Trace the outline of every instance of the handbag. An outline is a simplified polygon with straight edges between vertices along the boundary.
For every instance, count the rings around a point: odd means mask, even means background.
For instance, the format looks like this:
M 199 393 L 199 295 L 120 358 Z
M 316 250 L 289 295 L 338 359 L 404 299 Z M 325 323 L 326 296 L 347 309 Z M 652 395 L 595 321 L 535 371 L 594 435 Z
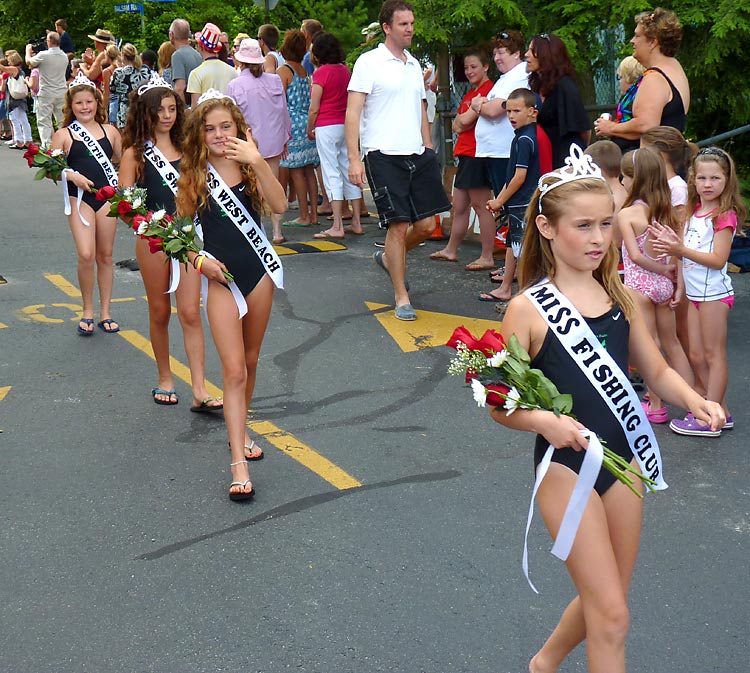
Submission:
M 9 77 L 8 82 L 8 89 L 10 94 L 13 99 L 20 100 L 25 99 L 29 93 L 28 87 L 20 71 L 16 77 Z

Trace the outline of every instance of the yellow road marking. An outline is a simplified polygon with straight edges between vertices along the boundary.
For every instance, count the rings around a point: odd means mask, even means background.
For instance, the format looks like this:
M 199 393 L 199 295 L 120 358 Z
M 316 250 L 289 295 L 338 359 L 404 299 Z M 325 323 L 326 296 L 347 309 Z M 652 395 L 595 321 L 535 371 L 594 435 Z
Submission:
M 359 481 L 292 435 L 270 422 L 266 421 L 248 421 L 247 426 L 254 432 L 260 435 L 269 442 L 335 487 L 340 490 L 358 487 L 362 485 Z M 137 332 L 130 330 L 120 330 L 119 335 L 135 347 L 153 359 L 154 357 L 151 343 Z M 191 386 L 190 369 L 174 358 L 170 356 L 170 366 L 175 376 Z M 212 383 L 206 381 L 207 390 L 212 397 L 222 397 L 222 391 Z
M 76 298 L 81 298 L 81 294 L 78 288 L 77 288 L 64 278 L 62 275 L 45 273 L 44 276 L 48 280 L 60 290 L 68 296 Z
M 0 329 L 3 329 L 9 327 L 6 324 L 0 323 Z
M 5 386 L 7 387 L 0 387 L 0 401 L 2 401 L 6 396 L 11 389 L 13 387 L 9 386 Z
M 500 320 L 488 320 L 427 311 L 417 311 L 418 321 L 402 321 L 396 318 L 392 310 L 380 313 L 375 313 L 375 317 L 404 352 L 413 352 L 426 348 L 444 346 L 457 326 L 463 325 L 473 333 L 481 336 L 488 329 L 499 329 Z M 365 302 L 366 306 L 372 311 L 391 307 L 389 305 L 370 302 Z
M 138 299 L 134 297 L 127 297 L 125 298 L 115 298 L 111 299 L 112 304 L 113 303 L 126 302 L 136 301 Z

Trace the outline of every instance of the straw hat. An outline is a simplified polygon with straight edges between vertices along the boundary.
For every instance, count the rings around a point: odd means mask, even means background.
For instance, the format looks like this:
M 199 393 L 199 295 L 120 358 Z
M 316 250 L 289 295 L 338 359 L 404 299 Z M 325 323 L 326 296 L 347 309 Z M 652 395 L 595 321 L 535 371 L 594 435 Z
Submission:
M 116 42 L 114 35 L 109 31 L 105 29 L 97 29 L 96 33 L 92 35 L 90 33 L 88 36 L 92 41 L 108 44 L 115 44 Z

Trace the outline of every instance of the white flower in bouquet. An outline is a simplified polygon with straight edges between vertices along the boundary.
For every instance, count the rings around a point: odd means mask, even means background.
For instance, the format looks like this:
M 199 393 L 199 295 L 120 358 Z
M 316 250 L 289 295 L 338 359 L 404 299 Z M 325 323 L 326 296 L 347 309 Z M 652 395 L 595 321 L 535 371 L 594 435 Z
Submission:
M 487 363 L 490 367 L 494 367 L 499 368 L 504 364 L 508 357 L 508 352 L 505 348 L 501 351 L 496 353 L 490 358 L 488 358 Z
M 507 416 L 509 416 L 519 407 L 519 403 L 521 398 L 520 394 L 517 388 L 511 387 L 510 391 L 508 392 L 503 406 L 507 411 Z
M 486 390 L 482 383 L 481 383 L 476 379 L 472 379 L 471 382 L 473 397 L 479 407 L 486 407 Z

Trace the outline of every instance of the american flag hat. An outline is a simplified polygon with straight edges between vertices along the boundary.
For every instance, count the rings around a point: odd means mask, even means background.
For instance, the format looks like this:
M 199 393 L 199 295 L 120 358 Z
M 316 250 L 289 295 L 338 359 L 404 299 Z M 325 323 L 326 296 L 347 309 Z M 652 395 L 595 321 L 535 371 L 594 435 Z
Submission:
M 207 23 L 200 32 L 195 34 L 195 39 L 208 51 L 215 53 L 219 52 L 221 48 L 220 37 L 220 31 L 219 27 L 212 23 Z

